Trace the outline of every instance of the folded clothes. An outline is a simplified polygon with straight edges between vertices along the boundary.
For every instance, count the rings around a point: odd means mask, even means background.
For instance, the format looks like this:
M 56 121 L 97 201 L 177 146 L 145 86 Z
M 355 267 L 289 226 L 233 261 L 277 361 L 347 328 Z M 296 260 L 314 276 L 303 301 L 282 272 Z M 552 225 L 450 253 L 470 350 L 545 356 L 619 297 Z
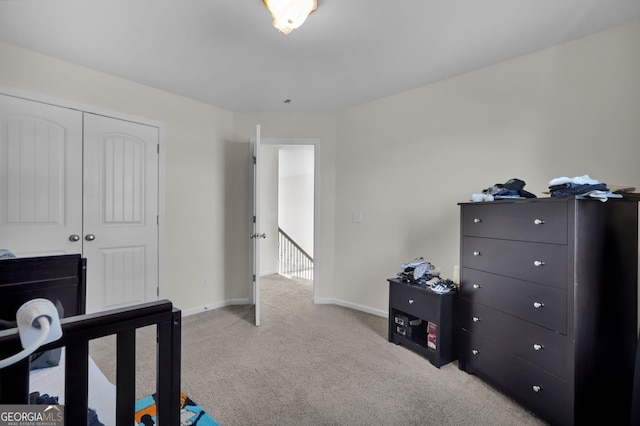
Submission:
M 591 178 L 587 175 L 572 178 L 562 177 L 552 179 L 549 183 L 549 188 L 551 197 L 560 197 L 575 196 L 581 198 L 594 198 L 604 202 L 611 198 L 622 198 L 621 194 L 615 194 L 608 188 L 606 184 Z
M 608 191 L 607 185 L 602 183 L 592 184 L 564 183 L 551 186 L 549 188 L 551 195 L 558 197 L 575 195 L 582 194 L 593 191 Z
M 582 185 L 586 184 L 591 185 L 599 184 L 600 183 L 597 179 L 593 179 L 588 175 L 581 176 L 577 176 L 572 178 L 566 177 L 560 177 L 552 179 L 549 183 L 549 187 L 557 185 L 561 185 L 567 183 L 572 183 Z

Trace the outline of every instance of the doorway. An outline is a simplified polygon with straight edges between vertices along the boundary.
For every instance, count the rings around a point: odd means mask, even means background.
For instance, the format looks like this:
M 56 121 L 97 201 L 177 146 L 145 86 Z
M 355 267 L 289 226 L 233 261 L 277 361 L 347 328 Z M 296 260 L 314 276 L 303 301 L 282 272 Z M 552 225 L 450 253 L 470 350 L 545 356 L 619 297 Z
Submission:
M 260 242 L 260 276 L 276 274 L 308 280 L 313 287 L 313 299 L 317 298 L 319 284 L 316 271 L 318 263 L 317 252 L 318 241 L 317 224 L 318 199 L 317 195 L 318 169 L 319 159 L 317 153 L 318 139 L 262 139 L 260 149 L 260 228 L 268 237 Z M 283 260 L 283 244 L 289 246 Z M 295 258 L 303 259 L 301 264 Z

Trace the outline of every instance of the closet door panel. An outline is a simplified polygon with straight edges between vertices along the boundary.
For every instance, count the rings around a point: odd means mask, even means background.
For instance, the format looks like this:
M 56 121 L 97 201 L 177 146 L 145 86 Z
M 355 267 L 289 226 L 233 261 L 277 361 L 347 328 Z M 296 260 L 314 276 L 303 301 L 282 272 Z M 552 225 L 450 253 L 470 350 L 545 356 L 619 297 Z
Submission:
M 85 230 L 84 253 L 88 259 L 87 312 L 93 312 L 157 299 L 158 273 L 158 128 L 97 115 L 85 114 L 84 151 L 85 170 L 84 177 L 84 226 Z
M 82 244 L 79 239 L 82 229 L 82 112 L 5 95 L 0 95 L 0 248 L 4 248 L 21 257 L 82 252 Z

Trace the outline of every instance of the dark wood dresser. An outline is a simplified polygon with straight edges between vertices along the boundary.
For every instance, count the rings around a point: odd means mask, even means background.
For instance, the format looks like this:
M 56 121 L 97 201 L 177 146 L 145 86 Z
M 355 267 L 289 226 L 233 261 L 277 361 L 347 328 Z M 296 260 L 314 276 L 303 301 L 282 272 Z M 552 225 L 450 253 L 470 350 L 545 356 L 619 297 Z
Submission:
M 459 368 L 482 378 L 552 424 L 582 424 L 586 423 L 629 424 L 633 383 L 635 351 L 638 337 L 637 283 L 638 265 L 638 201 L 611 199 L 605 202 L 568 197 L 530 199 L 461 204 L 461 273 L 460 318 L 462 333 Z
M 389 311 L 388 340 L 398 345 L 402 345 L 425 357 L 435 366 L 439 368 L 457 358 L 459 338 L 459 325 L 455 322 L 457 317 L 456 312 L 458 292 L 451 292 L 442 294 L 436 293 L 431 290 L 406 283 L 397 278 L 389 279 Z

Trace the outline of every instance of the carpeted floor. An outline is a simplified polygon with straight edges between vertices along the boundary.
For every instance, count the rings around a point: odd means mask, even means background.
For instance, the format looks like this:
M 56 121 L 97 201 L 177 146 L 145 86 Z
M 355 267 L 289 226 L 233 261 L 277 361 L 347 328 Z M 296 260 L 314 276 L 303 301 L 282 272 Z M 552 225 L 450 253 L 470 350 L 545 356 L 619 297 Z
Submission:
M 455 362 L 437 369 L 424 358 L 387 341 L 387 319 L 334 305 L 313 305 L 310 282 L 273 275 L 262 279 L 263 316 L 260 327 L 254 327 L 253 306 L 231 306 L 183 318 L 182 389 L 222 425 L 541 425 L 545 423 L 477 378 L 459 370 Z M 138 333 L 138 358 L 136 395 L 140 397 L 154 393 L 155 371 L 154 330 L 147 328 Z M 115 346 L 112 338 L 91 342 L 91 355 L 110 380 L 115 378 Z

